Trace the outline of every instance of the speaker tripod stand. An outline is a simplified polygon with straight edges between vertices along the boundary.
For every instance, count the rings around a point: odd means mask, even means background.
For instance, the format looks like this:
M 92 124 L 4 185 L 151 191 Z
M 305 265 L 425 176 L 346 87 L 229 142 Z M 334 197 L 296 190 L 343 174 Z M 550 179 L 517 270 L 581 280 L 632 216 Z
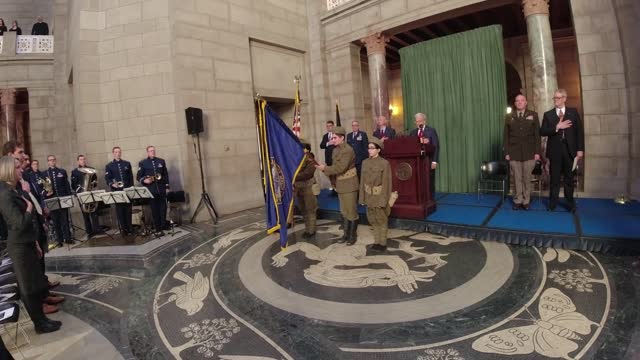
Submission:
M 194 143 L 194 150 L 196 150 L 196 154 L 199 162 L 200 173 L 201 179 L 201 197 L 199 202 L 191 218 L 190 222 L 193 224 L 198 214 L 202 209 L 202 208 L 206 207 L 211 219 L 214 224 L 218 223 L 217 222 L 218 215 L 214 207 L 210 197 L 206 190 L 204 178 L 203 166 L 202 162 L 200 141 L 199 138 L 199 133 L 195 134 L 197 146 L 197 150 L 195 149 L 196 145 Z

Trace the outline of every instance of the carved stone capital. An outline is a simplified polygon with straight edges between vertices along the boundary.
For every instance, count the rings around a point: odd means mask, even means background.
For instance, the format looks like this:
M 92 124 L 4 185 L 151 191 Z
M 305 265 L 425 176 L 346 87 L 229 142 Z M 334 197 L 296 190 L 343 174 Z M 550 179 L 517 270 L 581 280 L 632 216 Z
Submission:
M 522 0 L 523 11 L 525 18 L 531 15 L 542 14 L 549 15 L 549 0 Z
M 385 54 L 385 47 L 386 43 L 388 43 L 390 39 L 382 33 L 374 33 L 360 40 L 366 47 L 368 55 L 375 54 Z

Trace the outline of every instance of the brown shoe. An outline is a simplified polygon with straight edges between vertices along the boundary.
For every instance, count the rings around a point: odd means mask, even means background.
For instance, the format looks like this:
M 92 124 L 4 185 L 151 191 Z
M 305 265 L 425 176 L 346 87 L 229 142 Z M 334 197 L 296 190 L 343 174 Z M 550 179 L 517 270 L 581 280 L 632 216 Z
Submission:
M 60 285 L 60 282 L 59 281 L 55 281 L 53 282 L 49 281 L 48 284 L 48 288 L 51 289 L 56 287 Z
M 65 299 L 63 296 L 50 294 L 50 295 L 45 298 L 45 303 L 49 304 L 50 305 L 56 305 L 64 301 Z
M 527 210 L 529 210 L 530 209 L 530 205 L 528 204 L 523 204 L 522 207 L 522 209 Z
M 45 303 L 43 303 L 43 310 L 44 314 L 50 314 L 55 313 L 59 311 L 58 307 L 54 305 L 50 305 Z

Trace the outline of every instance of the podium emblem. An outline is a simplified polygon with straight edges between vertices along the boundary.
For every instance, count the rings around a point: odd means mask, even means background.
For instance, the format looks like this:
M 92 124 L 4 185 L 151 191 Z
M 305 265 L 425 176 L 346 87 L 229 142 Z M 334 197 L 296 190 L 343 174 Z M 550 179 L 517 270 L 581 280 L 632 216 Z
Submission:
M 406 181 L 410 179 L 412 175 L 413 170 L 410 164 L 409 164 L 405 162 L 398 164 L 395 175 L 400 181 Z

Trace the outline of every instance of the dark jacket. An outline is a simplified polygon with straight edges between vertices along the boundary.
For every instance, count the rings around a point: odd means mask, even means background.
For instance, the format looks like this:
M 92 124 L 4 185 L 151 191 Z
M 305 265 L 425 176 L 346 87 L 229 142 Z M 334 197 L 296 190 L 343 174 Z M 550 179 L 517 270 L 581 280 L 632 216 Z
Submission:
M 161 194 L 159 195 L 165 194 L 169 186 L 169 177 L 165 161 L 161 158 L 155 157 L 154 159 L 147 158 L 139 162 L 139 169 L 136 176 L 139 182 L 149 190 L 152 194 L 156 195 Z M 162 178 L 149 184 L 146 184 L 142 181 L 147 177 L 153 177 L 158 173 Z
M 388 138 L 389 139 L 391 139 L 395 138 L 396 134 L 396 130 L 388 126 L 385 128 L 385 132 L 384 136 Z M 373 136 L 378 138 L 380 139 L 383 137 L 381 133 L 380 129 L 377 128 L 373 133 Z
M 45 171 L 45 175 L 51 179 L 53 187 L 53 195 L 50 197 L 56 197 L 71 196 L 72 193 L 67 174 L 65 170 L 55 167 L 54 168 L 50 168 Z
M 355 137 L 353 132 L 348 133 L 346 137 L 347 142 L 353 149 L 355 153 L 356 157 L 356 165 L 359 167 L 363 160 L 368 159 L 368 137 L 366 133 L 362 131 L 358 131 L 358 133 Z
M 332 152 L 335 147 L 335 145 L 328 145 L 328 143 L 330 139 L 328 137 L 328 133 L 325 133 L 322 138 L 320 145 L 320 149 L 324 149 L 325 151 L 325 163 L 328 165 L 332 165 Z
M 49 35 L 49 31 L 48 24 L 44 22 L 40 23 L 36 23 L 33 25 L 31 35 L 45 35 L 43 36 Z
M 565 107 L 564 119 L 572 121 L 572 126 L 566 129 L 562 129 L 556 132 L 556 126 L 559 121 L 555 108 L 544 113 L 542 124 L 540 131 L 540 136 L 548 136 L 546 155 L 548 158 L 561 156 L 562 146 L 564 146 L 562 136 L 563 132 L 571 156 L 576 157 L 578 151 L 584 151 L 584 132 L 581 120 L 579 114 L 575 108 Z
M 16 35 L 22 35 L 22 31 L 20 27 L 15 28 L 17 29 L 10 29 L 7 31 L 13 31 L 17 33 Z
M 539 120 L 536 112 L 527 109 L 524 111 L 523 116 L 519 117 L 516 110 L 505 117 L 505 121 L 503 133 L 503 137 L 504 151 L 505 155 L 509 155 L 511 160 L 516 161 L 520 161 L 533 160 L 535 154 L 541 155 L 541 142 L 539 128 Z
M 7 32 L 7 27 L 3 25 L 4 26 L 0 26 L 0 36 L 2 36 L 4 32 Z
M 134 180 L 131 163 L 128 161 L 120 159 L 122 160 L 114 160 L 108 163 L 105 167 L 105 179 L 109 190 L 123 190 L 121 189 L 115 189 L 111 186 L 113 183 L 123 181 L 123 188 L 128 188 L 134 186 Z
M 35 225 L 37 220 L 36 217 L 35 207 L 30 214 L 26 212 L 27 204 L 19 195 L 15 188 L 4 182 L 0 182 L 0 214 L 6 226 L 8 245 L 9 243 L 18 244 L 33 244 L 35 249 L 35 243 L 38 238 L 38 229 Z
M 438 163 L 439 161 L 439 148 L 440 150 L 438 136 L 436 131 L 433 127 L 425 126 L 422 133 L 422 138 L 428 138 L 430 143 L 434 148 L 434 152 L 431 161 Z M 410 131 L 410 136 L 418 136 L 418 127 Z

